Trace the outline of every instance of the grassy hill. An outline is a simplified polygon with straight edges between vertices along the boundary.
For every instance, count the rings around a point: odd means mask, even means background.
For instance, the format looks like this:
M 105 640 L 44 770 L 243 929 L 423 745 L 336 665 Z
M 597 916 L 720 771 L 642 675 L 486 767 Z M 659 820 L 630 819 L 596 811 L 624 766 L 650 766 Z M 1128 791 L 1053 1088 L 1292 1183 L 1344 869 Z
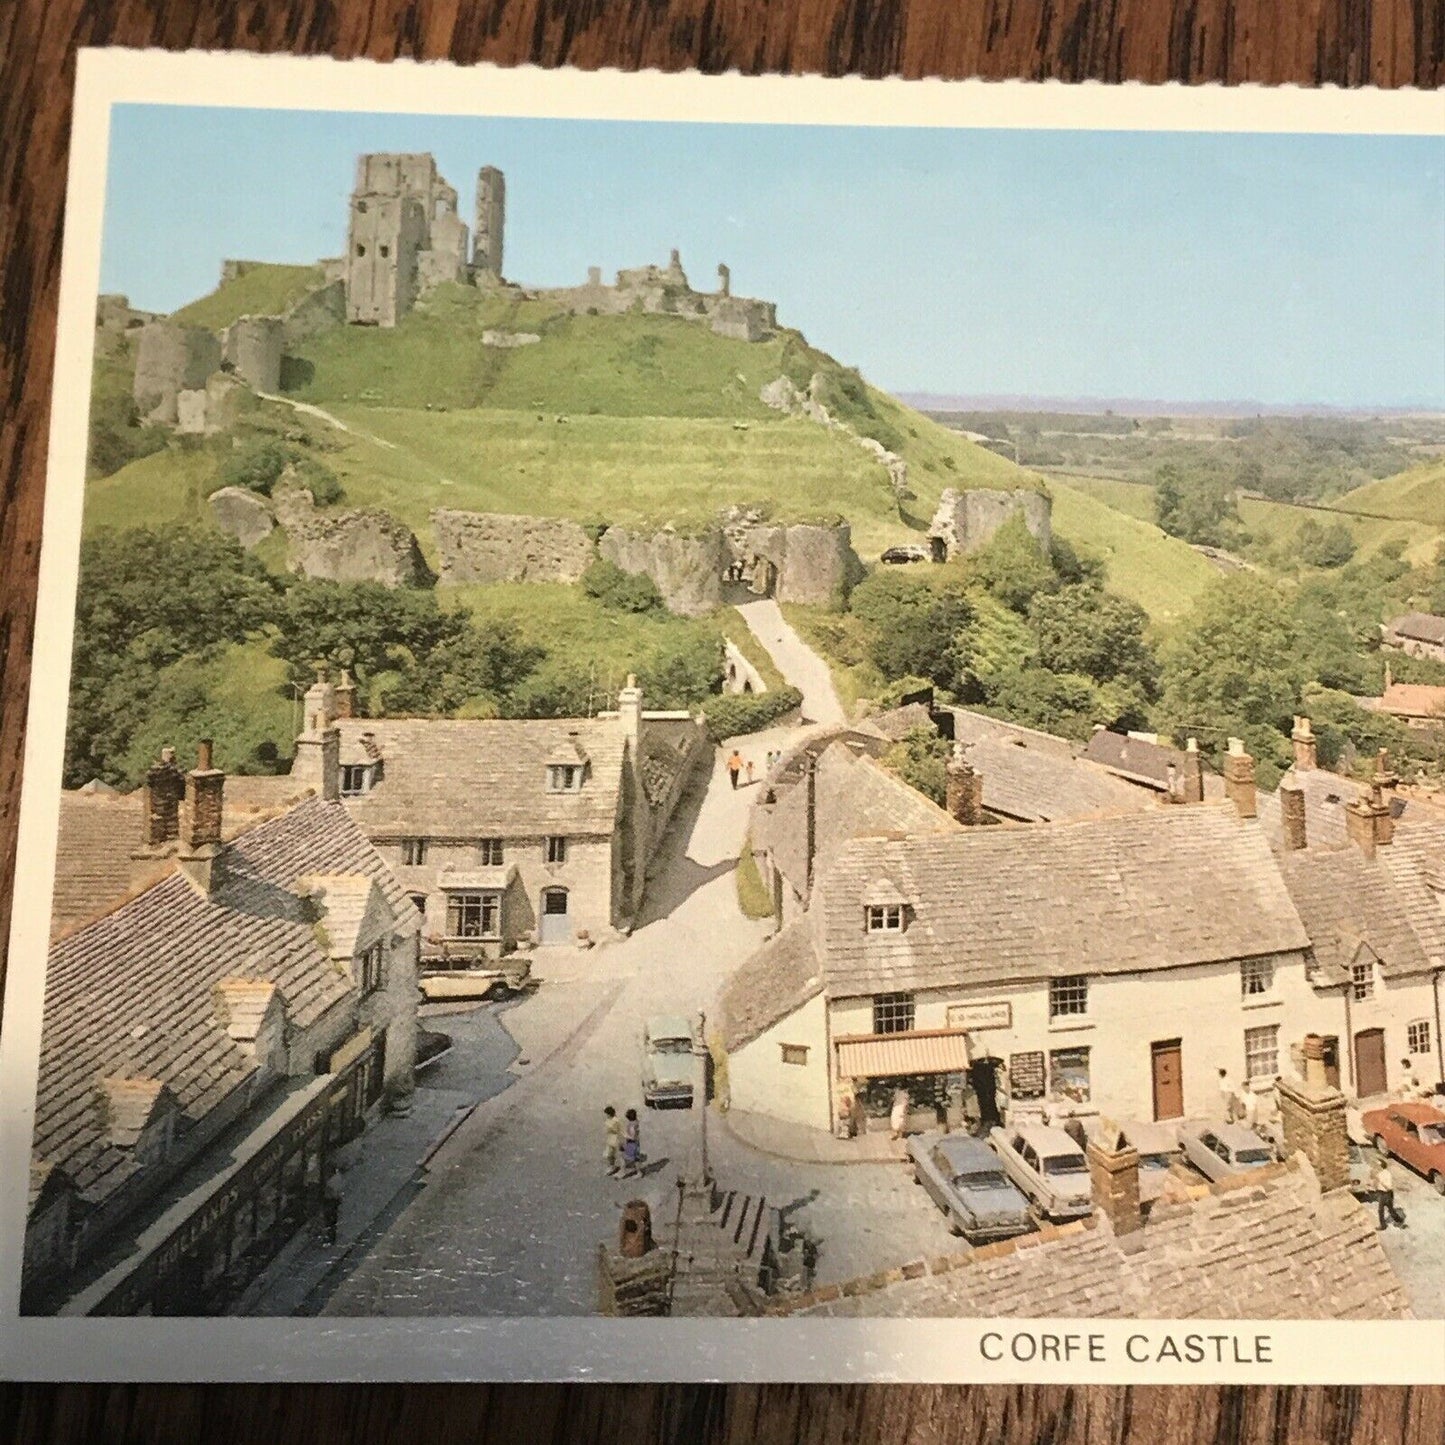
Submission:
M 221 284 L 216 290 L 190 303 L 173 313 L 172 319 L 184 324 L 218 331 L 229 326 L 240 316 L 282 315 L 324 281 L 320 267 L 252 263 L 242 274 Z
M 1338 499 L 1336 506 L 1342 509 L 1369 512 L 1388 517 L 1419 521 L 1440 528 L 1445 528 L 1445 460 L 1438 460 L 1362 486 Z

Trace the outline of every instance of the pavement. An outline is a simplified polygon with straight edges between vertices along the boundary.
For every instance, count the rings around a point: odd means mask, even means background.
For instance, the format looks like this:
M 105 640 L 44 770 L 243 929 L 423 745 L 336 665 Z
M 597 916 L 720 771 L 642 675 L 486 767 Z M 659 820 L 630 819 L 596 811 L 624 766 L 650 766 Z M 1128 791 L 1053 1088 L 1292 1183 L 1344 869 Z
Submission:
M 847 1164 L 899 1164 L 909 1159 L 906 1142 L 892 1139 L 888 1130 L 869 1130 L 852 1139 L 841 1140 L 821 1130 L 755 1113 L 734 1109 L 720 1116 L 723 1127 L 740 1144 L 749 1149 L 792 1161 L 842 1165 Z
M 735 604 L 737 609 L 754 635 L 771 656 L 779 670 L 790 684 L 799 688 L 803 695 L 801 710 L 804 718 L 815 723 L 834 724 L 846 721 L 844 710 L 839 700 L 826 662 L 800 639 L 795 631 L 786 621 L 777 603 L 771 599 L 760 598 Z

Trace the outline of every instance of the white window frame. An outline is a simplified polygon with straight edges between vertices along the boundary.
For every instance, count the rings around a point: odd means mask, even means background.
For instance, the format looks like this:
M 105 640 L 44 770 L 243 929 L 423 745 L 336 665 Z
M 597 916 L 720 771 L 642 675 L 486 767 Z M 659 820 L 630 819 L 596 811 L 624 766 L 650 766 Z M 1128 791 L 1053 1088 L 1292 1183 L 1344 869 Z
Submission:
M 1050 978 L 1048 986 L 1048 1009 L 1050 1021 L 1072 1018 L 1087 1018 L 1089 1010 L 1089 980 L 1087 975 L 1072 975 Z
M 902 904 L 870 904 L 865 906 L 865 927 L 867 932 L 902 932 L 904 925 L 904 909 Z
M 363 996 L 373 992 L 383 985 L 384 941 L 379 939 L 356 957 L 356 969 L 355 974 L 358 987 Z
M 1432 1033 L 1430 1020 L 1423 1018 L 1410 1021 L 1406 1026 L 1407 1038 L 1407 1052 L 1412 1055 L 1429 1055 L 1432 1051 Z
M 357 797 L 365 795 L 370 790 L 371 776 L 371 767 L 365 764 L 341 764 L 339 770 L 339 793 L 341 797 Z
M 549 764 L 547 770 L 548 791 L 556 793 L 575 792 L 582 790 L 584 765 L 580 763 L 574 764 Z
M 1363 963 L 1351 965 L 1351 985 L 1353 1000 L 1359 1002 L 1372 998 L 1374 993 L 1374 969 L 1373 960 Z
M 1265 997 L 1273 992 L 1275 975 L 1274 960 L 1267 958 L 1244 959 L 1240 964 L 1241 976 L 1241 996 L 1246 999 Z
M 1274 1024 L 1248 1028 L 1244 1032 L 1245 1081 L 1261 1079 L 1276 1080 L 1279 1074 L 1279 1026 Z

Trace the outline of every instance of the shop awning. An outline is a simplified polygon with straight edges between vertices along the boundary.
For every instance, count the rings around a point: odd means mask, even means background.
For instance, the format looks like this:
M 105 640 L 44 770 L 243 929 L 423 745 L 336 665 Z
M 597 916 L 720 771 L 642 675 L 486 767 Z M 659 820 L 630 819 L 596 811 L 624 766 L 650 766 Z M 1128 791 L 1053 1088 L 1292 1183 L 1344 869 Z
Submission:
M 836 1040 L 839 1077 L 855 1079 L 889 1076 L 963 1072 L 968 1064 L 965 1032 L 961 1030 L 938 1030 L 886 1035 L 872 1035 Z

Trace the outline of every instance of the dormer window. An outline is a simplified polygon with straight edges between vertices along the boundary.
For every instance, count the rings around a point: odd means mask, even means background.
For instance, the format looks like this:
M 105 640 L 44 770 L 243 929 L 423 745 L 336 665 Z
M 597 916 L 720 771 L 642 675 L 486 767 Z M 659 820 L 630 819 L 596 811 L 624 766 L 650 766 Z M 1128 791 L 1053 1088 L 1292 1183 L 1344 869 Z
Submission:
M 578 792 L 582 786 L 584 767 L 579 763 L 548 764 L 547 773 L 548 792 Z
M 1351 984 L 1354 1001 L 1363 1001 L 1372 997 L 1374 992 L 1373 960 L 1354 962 L 1351 966 Z
M 379 940 L 357 957 L 355 967 L 355 975 L 359 990 L 363 996 L 372 993 L 381 986 L 383 978 L 383 942 Z
M 904 910 L 902 904 L 868 904 L 865 909 L 866 930 L 871 933 L 884 932 L 901 932 L 904 925 Z
M 356 797 L 364 795 L 369 791 L 372 784 L 373 769 L 368 765 L 341 765 L 339 772 L 339 789 L 341 797 Z

